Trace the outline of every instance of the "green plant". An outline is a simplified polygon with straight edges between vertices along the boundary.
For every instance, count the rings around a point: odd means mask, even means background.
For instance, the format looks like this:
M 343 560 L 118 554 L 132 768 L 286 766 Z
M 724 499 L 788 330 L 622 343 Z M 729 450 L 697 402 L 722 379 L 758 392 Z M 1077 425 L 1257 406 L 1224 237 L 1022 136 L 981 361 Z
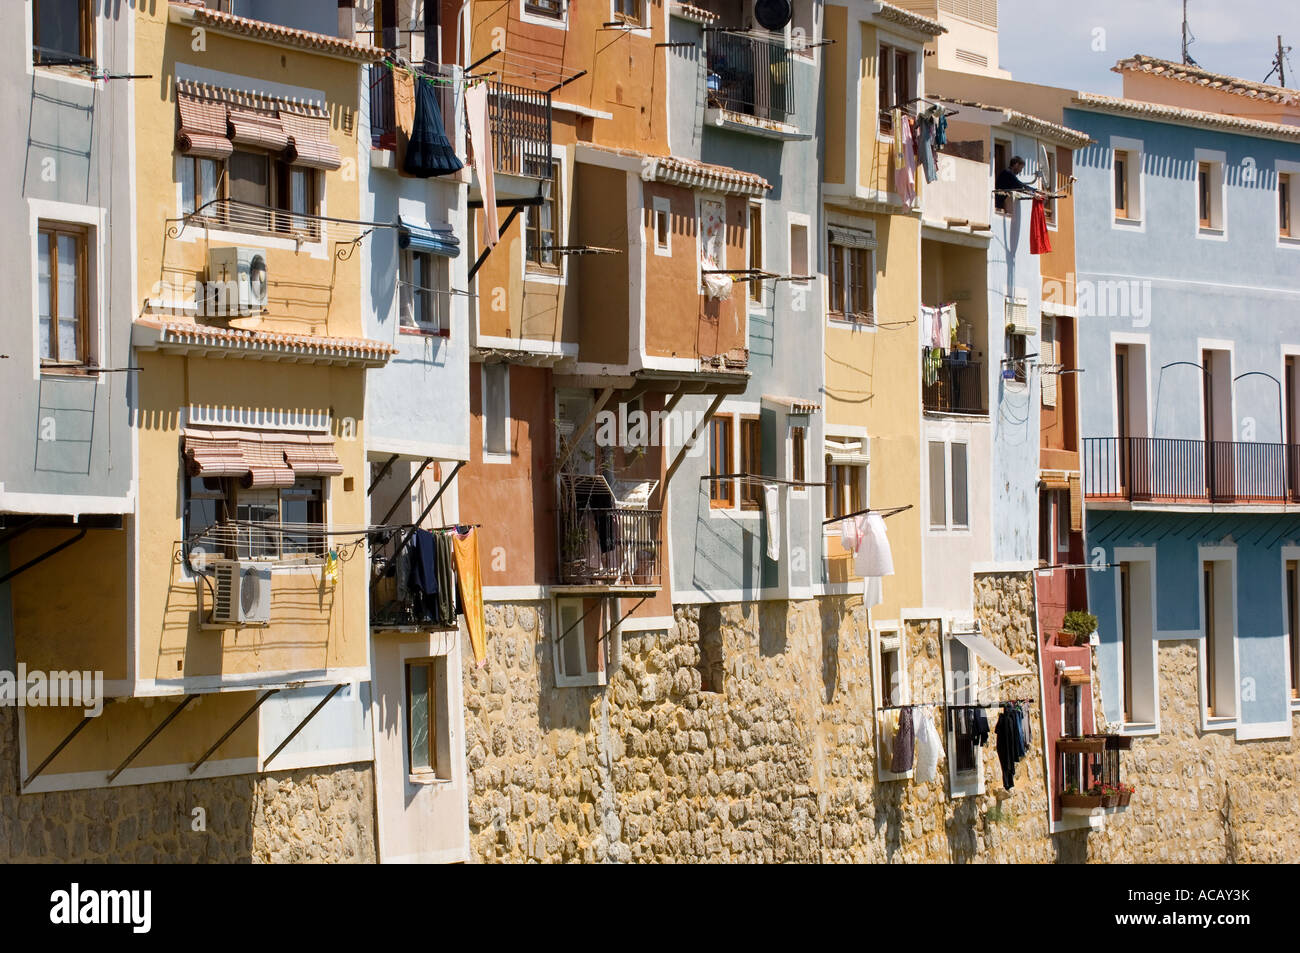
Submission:
M 1096 616 L 1085 611 L 1073 610 L 1066 613 L 1062 625 L 1062 629 L 1076 636 L 1076 640 L 1089 637 L 1098 628 L 1098 621 Z

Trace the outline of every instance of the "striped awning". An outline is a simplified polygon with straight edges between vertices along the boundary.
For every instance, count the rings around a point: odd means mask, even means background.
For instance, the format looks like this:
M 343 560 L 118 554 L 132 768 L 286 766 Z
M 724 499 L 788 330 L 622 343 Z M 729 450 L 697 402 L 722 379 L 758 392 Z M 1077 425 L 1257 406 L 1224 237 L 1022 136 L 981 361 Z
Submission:
M 278 431 L 235 430 L 197 427 L 188 427 L 183 431 L 184 455 L 187 471 L 192 476 L 239 478 L 246 487 L 290 487 L 298 477 L 323 477 L 342 475 L 343 468 L 335 452 L 333 438 L 327 434 Z
M 246 146 L 273 152 L 283 151 L 288 146 L 289 138 L 277 113 L 273 112 L 235 107 L 229 107 L 228 121 L 230 141 L 237 146 Z
M 233 145 L 227 134 L 227 108 L 225 104 L 178 91 L 179 126 L 176 137 L 177 147 L 182 153 L 203 158 L 225 159 L 233 152 Z
M 342 165 L 340 151 L 329 139 L 329 122 L 328 117 L 281 113 L 280 119 L 289 138 L 289 153 L 292 164 L 329 171 L 337 170 Z

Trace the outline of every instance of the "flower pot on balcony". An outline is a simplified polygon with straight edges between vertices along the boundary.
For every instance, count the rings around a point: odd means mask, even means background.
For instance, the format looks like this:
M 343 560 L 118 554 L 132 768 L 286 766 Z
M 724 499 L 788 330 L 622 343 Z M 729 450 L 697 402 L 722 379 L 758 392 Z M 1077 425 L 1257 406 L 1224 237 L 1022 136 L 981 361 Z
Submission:
M 1103 808 L 1113 808 L 1118 806 L 1120 794 L 1107 794 L 1102 796 L 1101 800 Z
M 1068 808 L 1094 809 L 1103 805 L 1103 799 L 1101 795 L 1079 794 L 1060 794 L 1060 805 L 1063 809 Z
M 1073 647 L 1076 643 L 1076 634 L 1065 630 L 1059 630 L 1057 638 L 1058 646 L 1063 647 Z
M 1126 790 L 1119 793 L 1118 806 L 1126 807 L 1130 804 L 1133 791 Z

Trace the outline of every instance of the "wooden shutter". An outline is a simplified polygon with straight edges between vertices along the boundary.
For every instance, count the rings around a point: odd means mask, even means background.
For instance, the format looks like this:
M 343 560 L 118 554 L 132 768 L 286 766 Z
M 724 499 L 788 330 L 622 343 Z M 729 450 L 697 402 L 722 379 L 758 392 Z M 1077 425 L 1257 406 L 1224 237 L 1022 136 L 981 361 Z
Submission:
M 1081 532 L 1083 528 L 1083 496 L 1081 486 L 1081 475 L 1073 472 L 1069 477 L 1070 522 L 1071 532 Z
M 1042 319 L 1042 337 L 1039 362 L 1043 407 L 1055 407 L 1057 403 L 1058 361 L 1055 334 L 1056 323 L 1054 318 L 1044 315 Z

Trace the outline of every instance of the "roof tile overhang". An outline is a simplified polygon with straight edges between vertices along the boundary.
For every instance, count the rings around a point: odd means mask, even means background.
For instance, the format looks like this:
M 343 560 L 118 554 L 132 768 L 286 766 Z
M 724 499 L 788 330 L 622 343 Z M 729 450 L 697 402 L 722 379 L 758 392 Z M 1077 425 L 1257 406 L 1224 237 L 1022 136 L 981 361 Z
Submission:
M 937 36 L 949 31 L 937 21 L 877 0 L 876 7 L 876 14 L 881 18 L 920 34 L 931 36 Z
M 1088 93 L 1081 93 L 1072 99 L 1076 106 L 1094 111 L 1122 115 L 1129 115 L 1158 121 L 1290 141 L 1300 141 L 1300 126 L 1248 119 L 1217 113 Z
M 980 111 L 990 115 L 986 117 L 992 124 L 1018 129 L 1040 139 L 1073 149 L 1083 148 L 1094 142 L 1086 133 L 1011 108 L 937 95 L 931 97 L 939 102 Z
M 1225 92 L 1255 100 L 1290 105 L 1300 105 L 1300 92 L 1283 87 L 1251 81 L 1225 74 L 1216 73 L 1191 64 L 1179 63 L 1142 54 L 1137 55 L 1118 61 L 1111 71 L 1118 73 L 1140 72 L 1201 87 Z
M 648 181 L 655 181 L 697 190 L 762 198 L 773 186 L 760 175 L 724 166 L 671 156 L 654 156 L 632 150 L 601 146 L 591 143 L 580 143 L 576 161 L 602 161 L 599 157 L 613 158 L 617 166 L 638 174 Z
M 168 321 L 140 318 L 133 322 L 132 345 L 139 350 L 154 350 L 191 355 L 291 363 L 323 364 L 358 367 L 382 367 L 397 352 L 393 346 L 377 340 L 248 330 L 201 325 L 182 321 Z
M 378 62 L 387 55 L 384 49 L 323 34 L 287 27 L 272 23 L 233 15 L 182 0 L 169 0 L 168 7 L 169 22 L 177 24 L 201 27 L 220 34 L 245 38 L 274 45 L 292 47 L 336 58 L 365 62 Z

